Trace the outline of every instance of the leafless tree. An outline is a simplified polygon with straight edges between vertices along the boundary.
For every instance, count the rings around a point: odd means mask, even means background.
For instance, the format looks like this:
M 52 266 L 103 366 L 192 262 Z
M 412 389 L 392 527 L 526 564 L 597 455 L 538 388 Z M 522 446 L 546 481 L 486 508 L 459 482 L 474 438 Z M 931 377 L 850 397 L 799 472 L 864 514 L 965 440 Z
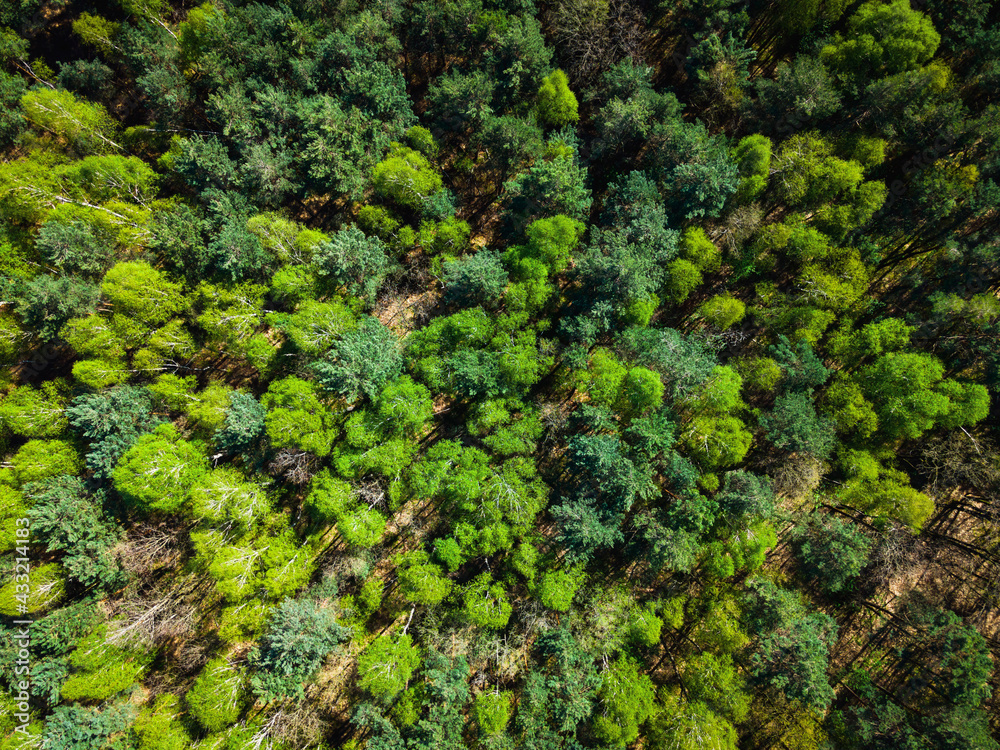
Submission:
M 279 451 L 267 467 L 273 475 L 282 475 L 287 481 L 300 486 L 308 483 L 318 468 L 318 458 L 313 454 L 299 449 L 285 448 Z
M 184 552 L 183 529 L 173 528 L 162 525 L 140 524 L 130 530 L 125 539 L 116 550 L 116 556 L 125 571 L 134 575 L 142 575 L 155 568 L 162 567 L 172 568 L 180 561 Z
M 193 632 L 195 626 L 196 612 L 194 605 L 184 600 L 179 591 L 173 590 L 159 597 L 140 597 L 124 600 L 118 610 L 119 618 L 109 627 L 106 639 L 107 643 L 118 646 L 127 645 L 131 646 L 154 647 L 171 640 L 181 640 Z
M 647 36 L 645 19 L 640 9 L 630 0 L 561 0 L 547 13 L 546 21 L 554 37 L 568 75 L 576 85 L 589 83 L 601 72 L 626 57 L 638 57 L 646 41 Z

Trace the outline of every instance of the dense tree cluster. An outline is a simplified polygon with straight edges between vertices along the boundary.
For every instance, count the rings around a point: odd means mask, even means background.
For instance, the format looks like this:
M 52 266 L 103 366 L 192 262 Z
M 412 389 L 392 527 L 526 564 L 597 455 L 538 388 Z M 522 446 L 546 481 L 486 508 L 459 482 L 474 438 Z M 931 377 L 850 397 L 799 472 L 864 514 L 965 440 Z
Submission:
M 588 749 L 1000 750 L 994 671 L 1000 508 L 1000 2 L 701 0 L 420 0 L 338 3 L 327 0 L 8 0 L 0 15 L 0 750 Z M 18 623 L 31 619 L 31 678 L 18 671 Z

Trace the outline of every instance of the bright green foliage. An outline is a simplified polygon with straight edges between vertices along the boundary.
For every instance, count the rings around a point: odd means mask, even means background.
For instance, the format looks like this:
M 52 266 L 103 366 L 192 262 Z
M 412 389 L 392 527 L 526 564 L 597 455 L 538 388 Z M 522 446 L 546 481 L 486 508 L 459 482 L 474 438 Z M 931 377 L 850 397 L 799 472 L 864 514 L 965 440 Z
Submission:
M 181 310 L 186 305 L 179 285 L 167 281 L 161 272 L 145 263 L 139 262 L 124 262 L 116 265 L 107 272 L 101 285 L 102 294 L 114 307 L 115 311 L 151 326 L 160 325 Z
M 825 394 L 825 405 L 841 432 L 855 432 L 859 437 L 866 438 L 874 434 L 879 424 L 879 419 L 873 404 L 866 399 L 860 385 L 846 377 L 838 376 Z
M 782 369 L 774 359 L 769 357 L 757 357 L 741 362 L 738 366 L 745 383 L 749 388 L 768 392 L 774 390 L 782 376 Z
M 73 365 L 72 372 L 74 378 L 78 383 L 86 388 L 96 391 L 102 390 L 127 381 L 129 373 L 121 362 L 98 359 L 79 360 Z
M 703 280 L 702 273 L 696 264 L 684 258 L 679 258 L 672 261 L 667 267 L 668 277 L 665 287 L 671 299 L 678 304 L 684 302 L 693 290 L 699 286 Z
M 0 524 L 4 524 L 0 529 L 0 553 L 6 553 L 12 551 L 16 545 L 17 535 L 17 524 L 16 519 L 26 517 L 27 507 L 20 493 L 8 486 L 0 485 Z
M 708 469 L 724 468 L 739 463 L 745 457 L 751 446 L 753 437 L 742 421 L 735 417 L 696 416 L 689 424 L 683 437 L 692 455 Z
M 203 480 L 208 472 L 208 461 L 202 452 L 193 444 L 181 438 L 173 426 L 168 424 L 159 427 L 152 433 L 142 436 L 122 457 L 112 476 L 115 487 L 127 501 L 139 509 L 168 513 L 176 512 L 185 504 L 192 489 Z
M 27 92 L 20 101 L 26 118 L 32 127 L 49 134 L 60 144 L 71 148 L 82 155 L 105 153 L 119 150 L 114 124 L 102 106 L 79 100 L 68 91 L 40 88 Z
M 270 510 L 270 502 L 264 490 L 257 484 L 244 480 L 238 471 L 230 467 L 219 467 L 209 472 L 190 492 L 192 513 L 214 527 L 231 527 L 245 533 L 253 528 Z
M 839 38 L 822 49 L 821 60 L 849 80 L 861 81 L 911 70 L 930 60 L 942 39 L 926 15 L 914 9 L 904 0 L 894 0 L 888 3 L 872 1 L 861 5 L 848 21 L 848 37 Z
M 381 540 L 386 524 L 386 519 L 382 514 L 370 508 L 364 508 L 359 505 L 343 514 L 337 521 L 337 527 L 345 541 L 350 545 L 363 548 L 370 548 L 374 546 Z
M 243 670 L 230 664 L 225 658 L 217 658 L 208 662 L 184 697 L 189 713 L 204 730 L 211 733 L 218 732 L 233 724 L 240 716 L 246 704 L 246 695 L 247 681 Z
M 770 139 L 762 135 L 754 134 L 741 139 L 733 151 L 733 156 L 739 168 L 740 178 L 734 200 L 740 203 L 747 203 L 751 202 L 761 195 L 766 188 L 770 174 L 771 156 L 772 145 Z
M 662 404 L 665 388 L 659 374 L 643 367 L 634 367 L 628 371 L 621 383 L 621 394 L 619 400 L 620 409 L 623 414 L 630 417 L 637 417 L 656 409 Z
M 435 554 L 436 558 L 446 566 L 450 572 L 455 572 L 466 560 L 466 556 L 459 541 L 452 537 L 447 537 L 435 540 L 434 545 Z
M 566 612 L 570 610 L 574 596 L 583 582 L 581 571 L 565 570 L 557 570 L 544 573 L 538 585 L 538 596 L 543 605 L 551 609 L 561 612 Z
M 342 300 L 335 298 L 327 303 L 314 300 L 306 300 L 292 315 L 271 314 L 267 320 L 285 332 L 298 349 L 308 355 L 316 355 L 327 352 L 338 339 L 356 325 L 354 317 Z
M 732 367 L 718 365 L 713 367 L 708 378 L 688 395 L 681 403 L 692 411 L 701 414 L 711 414 L 724 415 L 740 411 L 745 406 L 741 397 L 741 391 L 743 384 L 743 379 Z
M 602 348 L 598 348 L 593 351 L 590 362 L 590 374 L 591 384 L 589 390 L 591 397 L 595 402 L 609 406 L 613 405 L 621 392 L 621 386 L 628 372 L 626 366 L 622 363 L 610 352 Z
M 542 84 L 538 91 L 538 110 L 539 118 L 546 126 L 556 128 L 579 121 L 578 106 L 576 98 L 570 89 L 568 78 L 562 70 L 557 69 L 543 79 Z
M 649 737 L 654 747 L 671 748 L 671 750 L 701 750 L 708 748 L 715 750 L 737 750 L 737 735 L 733 726 L 724 718 L 700 701 L 690 701 L 681 696 L 680 691 L 672 691 L 665 696 L 662 708 L 651 723 Z
M 636 608 L 630 616 L 628 626 L 630 640 L 639 645 L 648 648 L 655 647 L 660 641 L 664 620 L 656 614 L 655 602 Z
M 813 130 L 793 135 L 782 143 L 772 162 L 772 169 L 776 172 L 774 184 L 780 196 L 792 206 L 818 206 L 838 201 L 846 201 L 838 209 L 860 209 L 868 198 L 872 183 L 863 183 L 864 169 L 860 163 L 835 156 L 835 151 L 831 143 Z M 854 222 L 843 230 L 864 222 L 871 214 L 854 216 Z M 822 223 L 818 228 L 830 235 L 832 227 L 823 228 Z M 880 189 L 884 201 L 885 191 L 884 184 Z
M 251 683 L 254 693 L 259 699 L 268 700 L 289 696 L 302 697 L 304 683 L 318 670 L 324 658 L 349 637 L 349 631 L 338 623 L 332 610 L 320 608 L 314 601 L 286 599 L 274 610 L 266 633 L 248 659 L 253 672 Z
M 476 720 L 482 733 L 488 737 L 500 735 L 506 728 L 513 714 L 512 699 L 512 693 L 505 692 L 484 692 L 477 696 L 474 708 Z
M 751 696 L 746 690 L 745 680 L 737 670 L 732 658 L 728 655 L 717 656 L 709 652 L 703 652 L 686 664 L 682 673 L 682 682 L 686 688 L 689 699 L 703 702 L 735 725 L 745 721 L 750 708 Z
M 396 433 L 406 435 L 417 435 L 434 414 L 434 405 L 429 392 L 424 386 L 416 383 L 406 374 L 385 385 L 378 397 L 375 406 L 377 415 L 383 424 Z
M 217 37 L 221 33 L 224 14 L 222 10 L 208 1 L 189 10 L 186 20 L 179 24 L 178 43 L 184 60 L 189 66 L 197 67 L 199 60 L 218 42 Z
M 321 402 L 315 386 L 307 381 L 292 376 L 278 381 L 274 381 L 261 399 L 262 406 L 268 411 L 265 422 L 267 435 L 275 447 L 296 448 L 323 456 L 329 454 L 334 436 L 333 412 Z
M 429 562 L 429 557 L 425 551 L 415 551 L 407 554 L 401 562 L 398 572 L 400 590 L 402 595 L 408 600 L 418 604 L 429 605 L 438 604 L 451 592 L 452 582 L 444 576 L 442 569 L 437 565 Z
M 558 215 L 550 218 L 539 219 L 529 224 L 526 230 L 527 238 L 527 246 L 507 255 L 508 262 L 515 263 L 522 258 L 528 257 L 536 259 L 543 263 L 550 273 L 561 273 L 568 264 L 571 253 L 576 247 L 584 230 L 583 224 L 565 215 Z
M 634 300 L 621 312 L 621 317 L 623 324 L 630 327 L 635 326 L 648 326 L 652 318 L 660 304 L 660 298 L 652 294 L 647 297 Z
M 859 372 L 859 381 L 866 397 L 871 401 L 878 416 L 880 429 L 890 439 L 915 439 L 938 423 L 958 426 L 964 419 L 969 424 L 984 418 L 988 411 L 988 395 L 983 387 L 977 384 L 966 385 L 943 379 L 944 367 L 938 359 L 928 354 L 901 352 L 890 352 Z
M 911 487 L 905 473 L 893 470 L 882 470 L 877 479 L 860 477 L 847 483 L 837 495 L 840 502 L 868 513 L 877 519 L 894 518 L 915 531 L 919 531 L 934 511 L 934 502 L 932 498 Z
M 106 643 L 107 626 L 102 626 L 81 641 L 68 660 L 73 671 L 62 687 L 61 694 L 64 700 L 105 700 L 132 687 L 148 667 L 152 660 L 151 655 Z
M 489 573 L 484 573 L 468 585 L 463 593 L 463 615 L 471 622 L 482 627 L 493 629 L 501 629 L 506 626 L 512 611 L 512 606 L 501 583 L 492 583 L 492 578 Z
M 648 676 L 641 674 L 637 662 L 627 658 L 620 658 L 602 674 L 601 685 L 597 692 L 599 707 L 595 712 L 593 723 L 595 735 L 602 741 L 614 746 L 624 746 L 634 741 L 639 736 L 639 727 L 655 712 L 655 695 L 653 683 Z
M 743 319 L 746 312 L 746 306 L 743 302 L 728 294 L 714 296 L 698 307 L 698 314 L 710 324 L 720 329 L 728 329 Z
M 682 258 L 696 265 L 701 272 L 714 272 L 718 270 L 721 262 L 720 251 L 700 227 L 690 227 L 684 231 L 681 241 L 680 250 Z
M 384 635 L 374 640 L 358 659 L 359 685 L 378 699 L 387 702 L 391 701 L 406 685 L 420 661 L 420 652 L 408 634 L 401 634 L 397 636 Z
M 22 588 L 25 584 L 14 579 L 0 587 L 0 614 L 10 617 L 15 617 L 21 614 L 38 612 L 57 605 L 65 594 L 64 574 L 61 567 L 55 562 L 32 567 L 27 589 Z M 15 600 L 15 596 L 23 597 Z
M 309 545 L 302 545 L 288 525 L 285 515 L 278 515 L 269 519 L 271 527 L 259 535 L 247 535 L 237 539 L 227 540 L 223 533 L 225 526 L 220 530 L 209 529 L 191 534 L 200 562 L 206 565 L 208 574 L 216 581 L 216 590 L 229 602 L 236 603 L 265 594 L 275 599 L 290 595 L 307 583 L 313 568 Z
M 381 606 L 383 600 L 384 590 L 384 583 L 377 577 L 373 576 L 365 580 L 360 590 L 356 599 L 357 604 L 363 616 L 368 616 L 377 611 Z
M 193 741 L 180 719 L 183 712 L 177 696 L 167 694 L 159 696 L 152 707 L 147 707 L 140 712 L 132 728 L 138 741 L 137 745 L 140 750 L 185 750 Z
M 0 582 L 0 615 L 33 619 L 28 734 L 17 733 L 16 628 L 0 626 L 0 750 L 258 750 L 343 745 L 346 750 L 614 750 L 734 750 L 738 746 L 792 750 L 1000 750 L 991 734 L 989 643 L 941 606 L 931 580 L 892 576 L 892 616 L 868 605 L 885 600 L 879 578 L 907 534 L 946 535 L 953 571 L 974 570 L 989 605 L 990 499 L 999 485 L 992 395 L 999 390 L 1000 34 L 993 0 L 772 0 L 635 4 L 593 0 L 380 3 L 123 0 L 11 0 L 0 5 L 0 459 L 0 554 L 24 556 L 23 519 L 31 523 L 32 581 L 11 569 Z M 860 593 L 877 640 L 845 645 L 832 623 L 850 615 Z M 974 499 L 960 526 L 938 522 L 962 492 Z M 364 699 L 340 717 L 332 694 Z M 843 675 L 829 668 L 833 651 L 855 661 Z M 776 551 L 792 555 L 766 573 Z
M 325 523 L 331 523 L 344 514 L 354 501 L 351 486 L 347 482 L 334 478 L 326 469 L 313 476 L 310 492 L 306 499 L 306 506 L 314 520 Z
M 442 189 L 442 182 L 440 174 L 434 170 L 423 154 L 395 143 L 392 149 L 385 159 L 377 164 L 372 173 L 372 183 L 377 194 L 402 206 L 415 211 L 421 210 L 428 197 Z
M 898 318 L 887 318 L 880 321 L 870 323 L 851 333 L 839 333 L 831 342 L 835 355 L 849 365 L 854 365 L 868 357 L 876 357 L 886 353 L 903 349 L 909 342 L 913 328 Z
M 7 479 L 19 487 L 33 482 L 37 482 L 64 474 L 72 475 L 78 473 L 82 467 L 82 459 L 72 443 L 62 440 L 30 440 L 19 448 L 10 459 L 11 469 L 5 471 L 11 476 Z
M 263 285 L 246 283 L 221 285 L 203 283 L 197 289 L 198 324 L 207 333 L 209 342 L 226 347 L 234 353 L 239 352 L 242 345 L 255 331 L 263 320 L 264 296 L 266 289 Z

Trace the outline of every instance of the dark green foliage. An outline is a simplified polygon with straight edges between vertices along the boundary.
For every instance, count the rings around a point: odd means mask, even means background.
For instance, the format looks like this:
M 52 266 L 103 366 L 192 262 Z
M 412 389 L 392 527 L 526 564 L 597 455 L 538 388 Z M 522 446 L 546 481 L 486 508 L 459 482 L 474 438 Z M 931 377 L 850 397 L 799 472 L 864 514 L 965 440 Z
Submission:
M 358 327 L 348 332 L 331 347 L 324 360 L 314 363 L 313 368 L 318 383 L 325 389 L 341 396 L 349 402 L 354 402 L 363 396 L 374 400 L 385 383 L 397 377 L 403 368 L 399 341 L 395 334 L 372 316 L 362 320 Z
M 194 281 L 203 279 L 210 262 L 208 247 L 203 237 L 203 233 L 207 228 L 207 224 L 197 211 L 184 203 L 177 203 L 166 210 L 156 212 L 150 225 L 151 234 L 150 249 L 160 257 L 168 267 Z
M 392 267 L 384 243 L 377 237 L 366 237 L 362 231 L 352 226 L 337 233 L 329 240 L 319 245 L 316 249 L 312 262 L 318 276 L 332 284 L 336 288 L 341 288 L 372 303 Z
M 975 748 L 994 750 L 1000 746 L 990 732 L 988 714 L 979 707 L 991 692 L 987 682 L 991 669 L 986 642 L 981 635 L 952 612 L 934 607 L 916 595 L 903 609 L 915 627 L 905 648 L 899 650 L 900 663 L 906 665 L 906 679 L 894 693 L 880 686 L 875 676 L 859 671 L 849 674 L 848 683 L 857 699 L 832 714 L 829 721 L 831 738 L 850 750 L 863 748 L 917 750 Z
M 90 99 L 100 100 L 107 91 L 112 83 L 114 73 L 108 66 L 96 60 L 80 60 L 60 64 L 58 83 L 60 87 L 73 91 Z
M 265 433 L 265 410 L 253 396 L 237 391 L 231 394 L 229 408 L 226 413 L 224 426 L 215 433 L 215 441 L 224 452 L 250 454 L 259 444 Z
M 71 318 L 82 316 L 94 312 L 99 299 L 99 291 L 96 286 L 82 279 L 70 276 L 56 277 L 43 274 L 30 281 L 23 283 L 17 293 L 18 298 L 17 311 L 24 325 L 35 331 L 43 341 L 49 341 L 57 337 L 64 324 Z
M 593 658 L 583 650 L 567 629 L 557 629 L 543 635 L 538 641 L 539 656 L 546 668 L 529 675 L 515 722 L 515 731 L 522 746 L 562 747 L 564 733 L 575 733 L 578 726 L 590 716 L 594 700 L 593 694 L 602 681 L 593 664 Z
M 769 581 L 759 580 L 753 583 L 750 601 L 751 609 L 749 629 L 758 633 L 756 647 L 751 657 L 754 679 L 781 692 L 790 700 L 795 700 L 819 710 L 824 710 L 834 697 L 827 675 L 829 651 L 836 638 L 837 624 L 827 615 L 815 612 L 809 613 L 793 592 L 781 589 Z
M 100 504 L 87 494 L 83 481 L 75 477 L 63 476 L 25 487 L 25 494 L 34 501 L 29 515 L 33 528 L 48 540 L 48 552 L 62 552 L 62 564 L 67 573 L 86 587 L 114 588 L 123 583 L 125 577 L 111 551 L 120 536 L 119 529 L 103 517 Z
M 677 219 L 718 215 L 731 195 L 736 192 L 739 182 L 738 171 L 723 137 L 710 135 L 701 123 L 684 123 L 680 118 L 657 125 L 651 138 L 658 146 L 651 157 L 652 165 L 660 176 L 660 185 L 667 202 L 667 208 L 671 216 Z
M 783 136 L 792 132 L 812 120 L 820 120 L 837 111 L 841 102 L 841 97 L 825 67 L 816 58 L 801 54 L 790 63 L 779 63 L 774 79 L 759 77 L 754 82 L 762 115 L 775 124 L 778 135 Z
M 775 499 L 773 490 L 768 479 L 742 470 L 737 470 L 726 473 L 722 491 L 716 496 L 716 501 L 723 512 L 735 518 L 762 516 L 768 516 L 773 512 Z
M 90 449 L 86 456 L 87 464 L 97 478 L 107 478 L 121 456 L 143 433 L 152 429 L 159 419 L 153 415 L 151 395 L 143 388 L 124 386 L 111 389 L 99 394 L 86 394 L 78 397 L 66 408 L 66 415 L 70 423 L 80 435 L 90 441 Z
M 108 238 L 100 236 L 93 226 L 80 221 L 63 222 L 59 221 L 50 221 L 42 225 L 36 241 L 36 247 L 45 261 L 55 267 L 62 274 L 78 274 L 88 276 L 99 275 L 111 265 L 112 259 Z
M 448 261 L 445 266 L 445 299 L 451 303 L 466 304 L 492 300 L 499 301 L 508 283 L 508 275 L 497 252 L 484 250 L 457 260 Z
M 25 126 L 25 120 L 22 112 L 17 105 L 27 87 L 23 78 L 0 70 L 0 145 L 7 146 L 18 136 Z
M 385 0 L 372 4 L 315 0 L 12 0 L 0 4 L 0 291 L 0 550 L 5 556 L 0 611 L 32 618 L 28 737 L 16 733 L 18 626 L 0 626 L 0 749 L 154 750 L 337 747 L 353 750 L 708 750 L 998 750 L 988 621 L 997 520 L 990 510 L 998 486 L 995 396 L 1000 390 L 1000 233 L 1000 28 L 994 0 L 799 0 L 639 3 L 602 0 Z M 899 568 L 912 544 L 946 548 L 916 577 Z M 33 569 L 27 586 L 13 562 L 27 553 Z M 951 576 L 948 602 L 932 581 Z
M 791 451 L 808 453 L 822 460 L 828 459 L 836 443 L 834 422 L 817 414 L 812 399 L 803 392 L 790 392 L 777 397 L 773 410 L 761 416 L 761 423 L 764 427 L 768 438 L 776 447 Z
M 527 171 L 504 185 L 505 201 L 513 234 L 536 218 L 543 218 L 561 214 L 577 220 L 583 219 L 590 209 L 592 201 L 590 190 L 586 187 L 586 169 L 579 165 L 575 151 L 567 146 L 556 157 L 539 161 Z
M 806 575 L 832 594 L 850 588 L 867 563 L 872 541 L 858 528 L 835 517 L 817 514 L 803 523 L 796 531 L 795 536 L 799 556 L 803 562 Z
M 783 371 L 783 377 L 781 383 L 782 389 L 793 390 L 803 390 L 810 389 L 823 385 L 830 376 L 831 371 L 825 367 L 822 361 L 807 342 L 801 341 L 794 345 L 783 334 L 776 345 L 770 347 L 769 354 L 781 367 Z
M 349 637 L 349 630 L 338 623 L 332 610 L 320 608 L 313 600 L 285 599 L 274 611 L 260 645 L 251 655 L 250 664 L 253 670 L 251 685 L 257 697 L 266 700 L 290 696 L 303 696 L 303 683 L 320 667 L 324 658 Z
M 127 702 L 108 706 L 102 710 L 77 704 L 58 706 L 47 720 L 43 736 L 46 746 L 58 750 L 89 750 L 104 746 L 112 736 L 124 732 L 130 725 L 136 714 L 136 707 Z
M 571 473 L 575 495 L 552 509 L 553 516 L 563 525 L 561 539 L 569 555 L 576 559 L 586 560 L 603 548 L 611 547 L 622 539 L 620 527 L 622 517 L 639 497 L 649 497 L 654 490 L 649 468 L 635 463 L 626 454 L 627 447 L 618 437 L 611 435 L 576 435 L 569 442 Z
M 92 599 L 83 599 L 53 612 L 42 619 L 33 622 L 32 643 L 42 654 L 55 656 L 66 654 L 74 648 L 80 639 L 89 633 L 92 627 L 97 621 L 99 614 Z

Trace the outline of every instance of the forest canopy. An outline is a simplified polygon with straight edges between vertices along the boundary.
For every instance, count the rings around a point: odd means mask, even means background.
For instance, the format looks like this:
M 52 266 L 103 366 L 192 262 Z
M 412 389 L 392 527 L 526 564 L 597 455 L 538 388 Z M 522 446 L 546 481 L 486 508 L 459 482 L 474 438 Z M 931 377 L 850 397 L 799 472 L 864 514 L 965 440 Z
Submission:
M 8 0 L 0 15 L 0 750 L 617 750 L 1000 750 L 995 656 L 999 655 L 1000 501 L 1000 4 L 991 0 L 745 0 L 377 0 Z

